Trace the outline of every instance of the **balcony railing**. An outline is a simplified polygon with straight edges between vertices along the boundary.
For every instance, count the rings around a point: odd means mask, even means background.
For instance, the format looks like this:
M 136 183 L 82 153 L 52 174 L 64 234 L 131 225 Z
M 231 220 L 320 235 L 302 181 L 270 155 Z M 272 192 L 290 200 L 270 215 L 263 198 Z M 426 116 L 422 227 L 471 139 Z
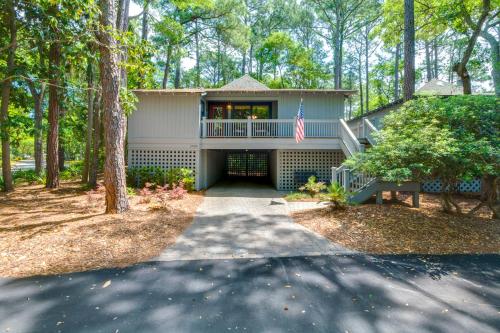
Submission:
M 204 118 L 202 121 L 202 138 L 293 138 L 295 135 L 295 119 L 208 119 Z M 322 120 L 306 119 L 304 123 L 305 127 L 305 138 L 335 138 L 339 137 L 339 120 Z

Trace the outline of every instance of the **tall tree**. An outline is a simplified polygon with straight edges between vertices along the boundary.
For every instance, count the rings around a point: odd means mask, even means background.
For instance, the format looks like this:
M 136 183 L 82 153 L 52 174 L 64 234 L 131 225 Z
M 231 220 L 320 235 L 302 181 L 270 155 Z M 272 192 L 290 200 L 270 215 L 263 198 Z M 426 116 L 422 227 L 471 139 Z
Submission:
M 464 94 L 472 94 L 472 88 L 470 76 L 467 67 L 467 65 L 471 57 L 478 38 L 490 13 L 491 7 L 490 0 L 482 0 L 480 9 L 480 13 L 476 21 L 474 21 L 468 8 L 465 1 L 461 1 L 459 5 L 461 14 L 464 20 L 471 32 L 470 36 L 468 38 L 467 47 L 458 63 L 454 64 L 453 69 L 462 80 Z
M 4 4 L 4 18 L 7 23 L 10 34 L 10 37 L 8 50 L 6 74 L 2 84 L 0 114 L 0 131 L 2 150 L 2 165 L 3 187 L 4 192 L 13 190 L 13 185 L 10 160 L 10 145 L 9 134 L 8 113 L 12 82 L 13 77 L 15 74 L 15 57 L 17 45 L 17 36 L 16 13 L 14 0 L 6 0 Z
M 500 22 L 495 19 L 496 15 L 492 15 L 492 17 L 489 21 L 485 23 L 485 28 L 481 32 L 481 36 L 489 43 L 490 47 L 490 55 L 492 70 L 491 70 L 494 88 L 496 96 L 500 97 L 500 37 Z
M 118 51 L 119 47 L 113 32 L 119 27 L 116 26 L 117 18 L 117 8 L 114 0 L 99 0 L 100 9 L 101 11 L 100 18 L 101 30 L 99 31 L 100 49 L 100 69 L 102 92 L 105 147 L 104 184 L 106 188 L 106 213 L 123 213 L 129 209 L 126 188 L 124 151 L 125 133 L 125 115 L 120 105 L 119 97 L 120 81 L 119 52 Z
M 404 76 L 403 95 L 404 100 L 409 100 L 412 98 L 415 91 L 415 32 L 414 9 L 414 0 L 404 0 Z

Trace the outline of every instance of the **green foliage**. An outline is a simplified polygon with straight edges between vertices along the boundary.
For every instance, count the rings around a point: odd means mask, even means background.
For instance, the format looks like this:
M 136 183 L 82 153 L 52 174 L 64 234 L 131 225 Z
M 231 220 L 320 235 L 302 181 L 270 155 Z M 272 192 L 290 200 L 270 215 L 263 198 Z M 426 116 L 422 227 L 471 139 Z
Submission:
M 299 191 L 303 192 L 307 192 L 310 196 L 310 197 L 314 197 L 326 188 L 326 186 L 324 182 L 317 182 L 316 176 L 312 175 L 308 179 L 307 183 L 300 187 L 299 186 Z
M 127 173 L 127 184 L 136 188 L 144 188 L 147 182 L 156 186 L 161 186 L 168 185 L 171 187 L 175 184 L 184 183 L 184 188 L 190 191 L 194 190 L 195 180 L 192 169 L 183 168 L 174 168 L 166 170 L 160 167 L 150 166 L 146 166 L 142 167 L 138 167 L 128 168 Z
M 377 144 L 364 153 L 353 157 L 345 163 L 350 167 L 369 173 L 389 181 L 403 182 L 408 180 L 419 181 L 428 179 L 439 178 L 445 186 L 451 186 L 463 179 L 468 179 L 486 174 L 498 175 L 500 162 L 500 145 L 499 136 L 500 116 L 498 112 L 496 98 L 492 96 L 456 96 L 447 98 L 427 97 L 407 102 L 397 111 L 385 116 L 384 127 L 377 135 Z
M 17 170 L 12 173 L 12 175 L 13 179 L 16 184 L 26 183 L 33 184 L 44 184 L 45 182 L 45 175 L 43 174 L 37 175 L 34 170 Z
M 288 194 L 283 198 L 287 201 L 293 202 L 294 201 L 299 201 L 307 199 L 310 199 L 310 195 L 303 192 L 292 192 Z
M 83 161 L 72 161 L 68 164 L 70 165 L 64 169 L 64 170 L 60 172 L 60 179 L 63 180 L 74 180 L 80 177 L 81 177 L 82 172 L 83 168 Z
M 345 190 L 339 183 L 335 182 L 326 187 L 327 193 L 323 195 L 324 198 L 328 200 L 331 205 L 332 209 L 338 209 L 345 208 L 348 203 L 348 194 Z

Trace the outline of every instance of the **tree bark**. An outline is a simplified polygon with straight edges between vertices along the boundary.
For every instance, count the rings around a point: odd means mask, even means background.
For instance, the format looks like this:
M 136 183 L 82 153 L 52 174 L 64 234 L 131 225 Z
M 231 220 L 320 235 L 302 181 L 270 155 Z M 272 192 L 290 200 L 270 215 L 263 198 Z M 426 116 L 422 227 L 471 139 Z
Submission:
M 500 98 L 500 44 L 497 38 L 484 29 L 481 33 L 481 35 L 490 45 L 490 56 L 492 68 L 491 75 L 492 75 L 495 92 L 496 96 Z
M 453 66 L 453 69 L 462 80 L 464 94 L 472 94 L 472 88 L 470 76 L 466 67 L 469 61 L 478 38 L 481 31 L 490 11 L 490 0 L 483 0 L 482 3 L 481 14 L 477 22 L 478 23 L 474 23 L 463 2 L 461 2 L 462 10 L 465 20 L 468 25 L 472 30 L 472 33 L 467 43 L 467 47 L 462 57 L 461 61 Z
M 175 69 L 174 84 L 174 88 L 178 89 L 180 88 L 181 72 L 181 60 L 179 56 L 176 60 Z
M 426 78 L 428 83 L 431 79 L 432 80 L 433 75 L 432 75 L 431 56 L 430 45 L 428 41 L 425 41 L 425 52 L 426 70 Z
M 65 150 L 63 140 L 62 141 L 60 137 L 59 144 L 60 142 L 58 149 L 58 168 L 60 172 L 64 171 L 65 167 Z
M 199 39 L 198 19 L 195 22 L 195 42 L 196 62 L 196 87 L 200 87 L 201 85 L 201 75 L 200 58 Z
M 414 0 L 404 0 L 404 80 L 403 93 L 405 101 L 409 100 L 413 97 L 415 90 L 415 37 L 414 14 Z
M 243 50 L 242 55 L 242 60 L 241 71 L 241 75 L 245 75 L 246 73 L 246 65 L 247 55 L 246 50 Z
M 364 114 L 364 104 L 363 93 L 362 74 L 362 61 L 361 57 L 362 57 L 361 53 L 359 53 L 358 64 L 358 70 L 359 88 L 360 108 L 360 113 L 361 115 Z
M 433 58 L 434 70 L 433 77 L 437 79 L 439 75 L 438 56 L 438 46 L 436 37 L 433 41 L 433 52 L 434 54 Z
M 1 95 L 0 120 L 0 131 L 2 150 L 2 165 L 3 191 L 13 191 L 13 184 L 10 160 L 10 143 L 8 117 L 8 109 L 13 76 L 15 72 L 15 55 L 17 47 L 17 37 L 16 14 L 14 2 L 13 0 L 6 0 L 4 9 L 5 9 L 4 15 L 8 18 L 6 21 L 9 27 L 10 35 L 10 47 L 8 51 L 7 62 L 7 76 L 3 81 Z
M 91 161 L 91 153 L 93 133 L 93 113 L 94 99 L 93 68 L 92 60 L 89 56 L 87 66 L 87 121 L 86 140 L 86 144 L 85 151 L 84 166 L 82 172 L 82 183 L 87 183 L 89 179 L 89 173 Z
M 99 33 L 100 45 L 100 54 L 101 58 L 100 65 L 103 107 L 105 152 L 104 177 L 104 184 L 106 188 L 106 213 L 122 213 L 128 210 L 129 206 L 126 189 L 124 152 L 125 132 L 125 116 L 119 101 L 120 69 L 118 65 L 119 59 L 116 51 L 118 47 L 117 42 L 111 32 L 105 28 L 113 27 L 116 20 L 116 10 L 114 0 L 100 0 L 99 2 L 101 11 L 100 22 L 104 29 Z
M 400 92 L 399 91 L 399 67 L 401 48 L 401 42 L 396 45 L 395 57 L 394 74 L 394 99 L 395 101 L 399 99 Z
M 366 86 L 365 91 L 365 100 L 366 100 L 365 104 L 367 113 L 369 110 L 369 28 L 367 23 L 365 26 L 365 37 L 364 35 L 365 43 L 365 75 L 366 79 L 365 86 Z
M 141 41 L 146 41 L 148 40 L 149 28 L 149 0 L 144 0 L 143 8 L 142 21 Z
M 91 162 L 89 170 L 89 176 L 88 185 L 92 188 L 97 188 L 97 177 L 99 162 L 99 155 L 101 136 L 101 100 L 100 95 L 97 91 L 94 98 L 93 112 L 94 110 L 93 123 L 93 143 L 92 154 Z
M 60 81 L 59 79 L 60 69 L 61 45 L 57 38 L 50 44 L 49 53 L 49 95 L 48 118 L 48 123 L 49 125 L 47 137 L 46 160 L 46 167 L 47 171 L 46 178 L 46 188 L 55 188 L 59 187 L 59 160 L 58 156 L 59 144 L 59 120 L 60 106 L 58 90 Z
M 167 48 L 167 52 L 164 70 L 164 72 L 162 84 L 162 88 L 165 89 L 167 88 L 168 80 L 169 79 L 170 67 L 172 51 L 172 46 L 170 43 Z

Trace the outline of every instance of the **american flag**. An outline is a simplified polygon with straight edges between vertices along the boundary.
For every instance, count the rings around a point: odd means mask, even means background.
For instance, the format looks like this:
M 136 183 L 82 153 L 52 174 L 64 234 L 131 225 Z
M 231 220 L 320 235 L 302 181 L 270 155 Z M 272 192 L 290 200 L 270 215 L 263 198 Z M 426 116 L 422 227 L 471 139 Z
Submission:
M 303 139 L 304 141 L 304 109 L 302 97 L 301 99 L 297 115 L 296 124 L 296 129 L 295 138 L 297 143 L 300 143 Z

